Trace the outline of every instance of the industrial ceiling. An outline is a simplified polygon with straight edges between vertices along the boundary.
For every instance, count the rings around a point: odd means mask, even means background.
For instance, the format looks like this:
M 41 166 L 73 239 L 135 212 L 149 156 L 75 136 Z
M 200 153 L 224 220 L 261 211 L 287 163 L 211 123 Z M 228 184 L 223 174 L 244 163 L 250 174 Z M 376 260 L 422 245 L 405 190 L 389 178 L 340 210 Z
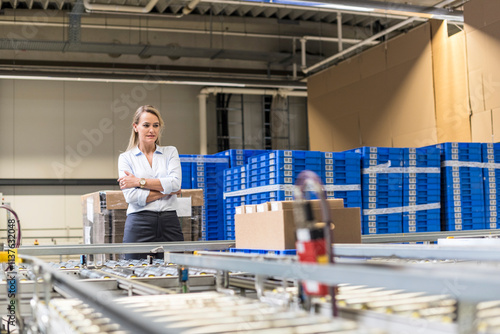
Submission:
M 239 85 L 269 87 L 303 87 L 307 76 L 356 54 L 365 49 L 401 34 L 429 19 L 446 19 L 451 26 L 461 30 L 463 0 L 423 0 L 410 3 L 403 0 L 382 1 L 368 0 L 332 0 L 316 1 L 284 0 L 67 0 L 1 0 L 0 31 L 0 76 L 5 77 L 34 77 L 69 78 L 81 80 L 150 80 L 185 83 L 208 83 L 216 85 Z

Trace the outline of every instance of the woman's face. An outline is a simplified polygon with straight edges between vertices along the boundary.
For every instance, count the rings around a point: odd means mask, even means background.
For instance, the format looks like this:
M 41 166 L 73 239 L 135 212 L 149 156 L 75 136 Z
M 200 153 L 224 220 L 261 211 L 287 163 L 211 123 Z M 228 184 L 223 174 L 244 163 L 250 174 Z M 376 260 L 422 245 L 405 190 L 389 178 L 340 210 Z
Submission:
M 160 124 L 159 120 L 157 116 L 151 113 L 147 112 L 143 112 L 140 117 L 138 124 L 133 124 L 134 129 L 138 134 L 139 143 L 145 144 L 147 145 L 154 144 L 158 137 L 160 129 Z

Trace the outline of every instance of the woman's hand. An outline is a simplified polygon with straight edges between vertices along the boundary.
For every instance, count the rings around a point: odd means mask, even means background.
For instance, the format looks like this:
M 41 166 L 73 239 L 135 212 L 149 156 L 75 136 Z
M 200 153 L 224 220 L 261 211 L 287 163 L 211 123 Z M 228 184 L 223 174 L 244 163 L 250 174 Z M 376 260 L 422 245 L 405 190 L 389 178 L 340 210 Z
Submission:
M 181 194 L 181 190 L 180 188 L 177 192 L 173 192 L 169 194 L 168 195 L 168 196 L 175 195 L 180 195 Z
M 135 177 L 132 173 L 125 171 L 126 176 L 124 176 L 118 179 L 117 181 L 119 182 L 120 188 L 121 189 L 134 188 L 139 186 L 139 178 Z

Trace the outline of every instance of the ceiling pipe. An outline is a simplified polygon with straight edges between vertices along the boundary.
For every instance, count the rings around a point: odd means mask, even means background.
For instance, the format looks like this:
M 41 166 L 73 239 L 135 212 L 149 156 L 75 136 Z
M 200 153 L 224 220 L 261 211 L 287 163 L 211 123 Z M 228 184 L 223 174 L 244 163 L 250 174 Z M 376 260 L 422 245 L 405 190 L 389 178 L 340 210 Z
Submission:
M 390 33 L 395 30 L 399 29 L 405 26 L 414 22 L 416 18 L 410 18 L 395 25 L 372 36 L 361 42 L 346 49 L 307 68 L 303 69 L 303 73 L 307 74 L 320 68 L 326 65 L 363 46 L 368 45 L 368 43 L 373 41 Z
M 106 13 L 111 14 L 121 13 L 140 14 L 148 14 L 152 10 L 159 0 L 152 0 L 144 7 L 131 6 L 115 5 L 90 3 L 90 0 L 84 0 L 84 6 L 87 12 L 91 13 L 96 12 Z M 169 17 L 176 18 L 180 18 L 191 13 L 194 10 L 201 0 L 193 0 L 182 9 L 182 13 L 180 14 L 169 15 Z
M 344 14 L 359 15 L 364 15 L 372 17 L 378 17 L 388 19 L 404 19 L 408 17 L 408 15 L 401 15 L 403 14 L 396 15 L 380 13 L 368 11 L 363 12 L 359 11 L 343 9 L 336 9 L 325 7 L 303 6 L 304 2 L 300 2 L 299 4 L 295 4 L 291 1 L 289 1 L 285 4 L 279 3 L 274 1 L 272 2 L 258 2 L 259 7 L 265 8 L 267 7 L 271 8 L 292 9 L 296 9 L 308 11 L 322 12 L 331 13 L 335 13 L 340 12 Z M 201 0 L 202 3 L 213 3 L 230 5 L 241 6 L 250 6 L 254 7 L 258 4 L 255 2 L 250 1 L 232 0 Z M 422 21 L 426 21 L 426 19 L 421 18 Z
M 339 11 L 337 14 L 337 28 L 338 46 L 338 50 L 341 51 L 343 50 L 342 29 L 342 15 Z
M 388 17 L 388 15 L 394 15 L 393 18 L 412 17 L 417 17 L 423 19 L 436 19 L 447 20 L 455 22 L 463 22 L 463 11 L 452 11 L 435 6 L 429 7 L 382 1 L 366 0 L 324 0 L 323 2 L 309 1 L 279 0 L 272 0 L 272 7 L 284 6 L 284 8 L 312 8 L 317 10 L 326 9 L 333 11 L 339 11 L 345 14 L 349 14 Z M 201 0 L 202 2 L 213 3 L 222 3 L 238 5 L 250 5 L 254 6 L 257 4 L 264 6 L 268 4 L 267 2 L 257 2 L 254 0 Z
M 293 36 L 270 34 L 249 33 L 241 32 L 215 31 L 186 29 L 147 27 L 135 27 L 111 25 L 85 24 L 81 24 L 81 28 L 90 29 L 107 29 L 114 30 L 137 31 L 141 31 L 173 33 L 199 34 L 206 35 L 218 35 L 239 37 L 260 38 L 279 39 L 283 40 L 286 39 L 290 40 L 299 39 L 314 41 L 338 43 L 340 38 L 335 37 L 313 36 Z M 15 20 L 17 21 L 4 21 L 0 20 L 0 25 L 13 25 L 15 26 L 20 25 L 22 26 L 28 24 L 31 26 L 44 27 L 66 27 L 65 23 L 37 22 Z M 342 44 L 356 44 L 361 42 L 361 39 L 354 39 L 342 38 Z M 375 41 L 368 44 L 370 45 L 376 45 L 380 43 Z M 176 17 L 180 17 L 178 14 Z
M 369 45 L 377 39 L 386 35 L 393 31 L 403 27 L 416 21 L 418 18 L 412 17 L 393 26 L 370 37 L 365 40 L 326 59 L 318 63 L 307 68 L 303 68 L 303 72 L 306 74 L 319 68 L 363 46 Z M 442 8 L 450 3 L 450 0 L 445 0 L 435 5 L 435 8 Z M 304 44 L 304 50 L 305 48 L 305 42 Z M 303 58 L 303 62 L 305 61 Z M 305 58 L 305 56 L 302 57 Z
M 207 87 L 200 90 L 198 97 L 199 105 L 199 121 L 200 126 L 199 130 L 200 136 L 200 154 L 206 155 L 208 151 L 207 140 L 207 117 L 206 100 L 210 94 L 220 94 L 218 93 L 231 94 L 256 95 L 268 95 L 277 96 L 277 95 L 285 97 L 289 96 L 300 97 L 307 97 L 307 91 L 297 91 L 286 89 L 258 89 L 236 88 L 214 87 Z
M 183 15 L 187 15 L 191 13 L 194 10 L 201 0 L 192 0 L 190 3 L 183 8 L 182 13 Z
M 158 0 L 150 0 L 148 4 L 144 7 L 133 6 L 115 5 L 90 3 L 90 0 L 84 0 L 84 6 L 87 12 L 92 12 L 107 11 L 112 12 L 135 13 L 149 13 L 153 8 L 157 4 Z

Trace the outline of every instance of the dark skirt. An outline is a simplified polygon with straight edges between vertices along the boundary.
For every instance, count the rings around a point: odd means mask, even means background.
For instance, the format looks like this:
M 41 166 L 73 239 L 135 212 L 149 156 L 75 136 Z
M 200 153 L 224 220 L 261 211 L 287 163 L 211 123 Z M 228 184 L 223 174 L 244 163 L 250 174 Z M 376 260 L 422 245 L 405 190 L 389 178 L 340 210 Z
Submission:
M 145 211 L 138 212 L 127 215 L 124 231 L 123 243 L 157 242 L 184 241 L 184 239 L 180 223 L 176 211 L 165 211 L 161 212 Z M 136 259 L 145 258 L 148 254 L 126 254 L 125 259 Z M 160 258 L 162 258 L 164 254 L 161 254 Z

